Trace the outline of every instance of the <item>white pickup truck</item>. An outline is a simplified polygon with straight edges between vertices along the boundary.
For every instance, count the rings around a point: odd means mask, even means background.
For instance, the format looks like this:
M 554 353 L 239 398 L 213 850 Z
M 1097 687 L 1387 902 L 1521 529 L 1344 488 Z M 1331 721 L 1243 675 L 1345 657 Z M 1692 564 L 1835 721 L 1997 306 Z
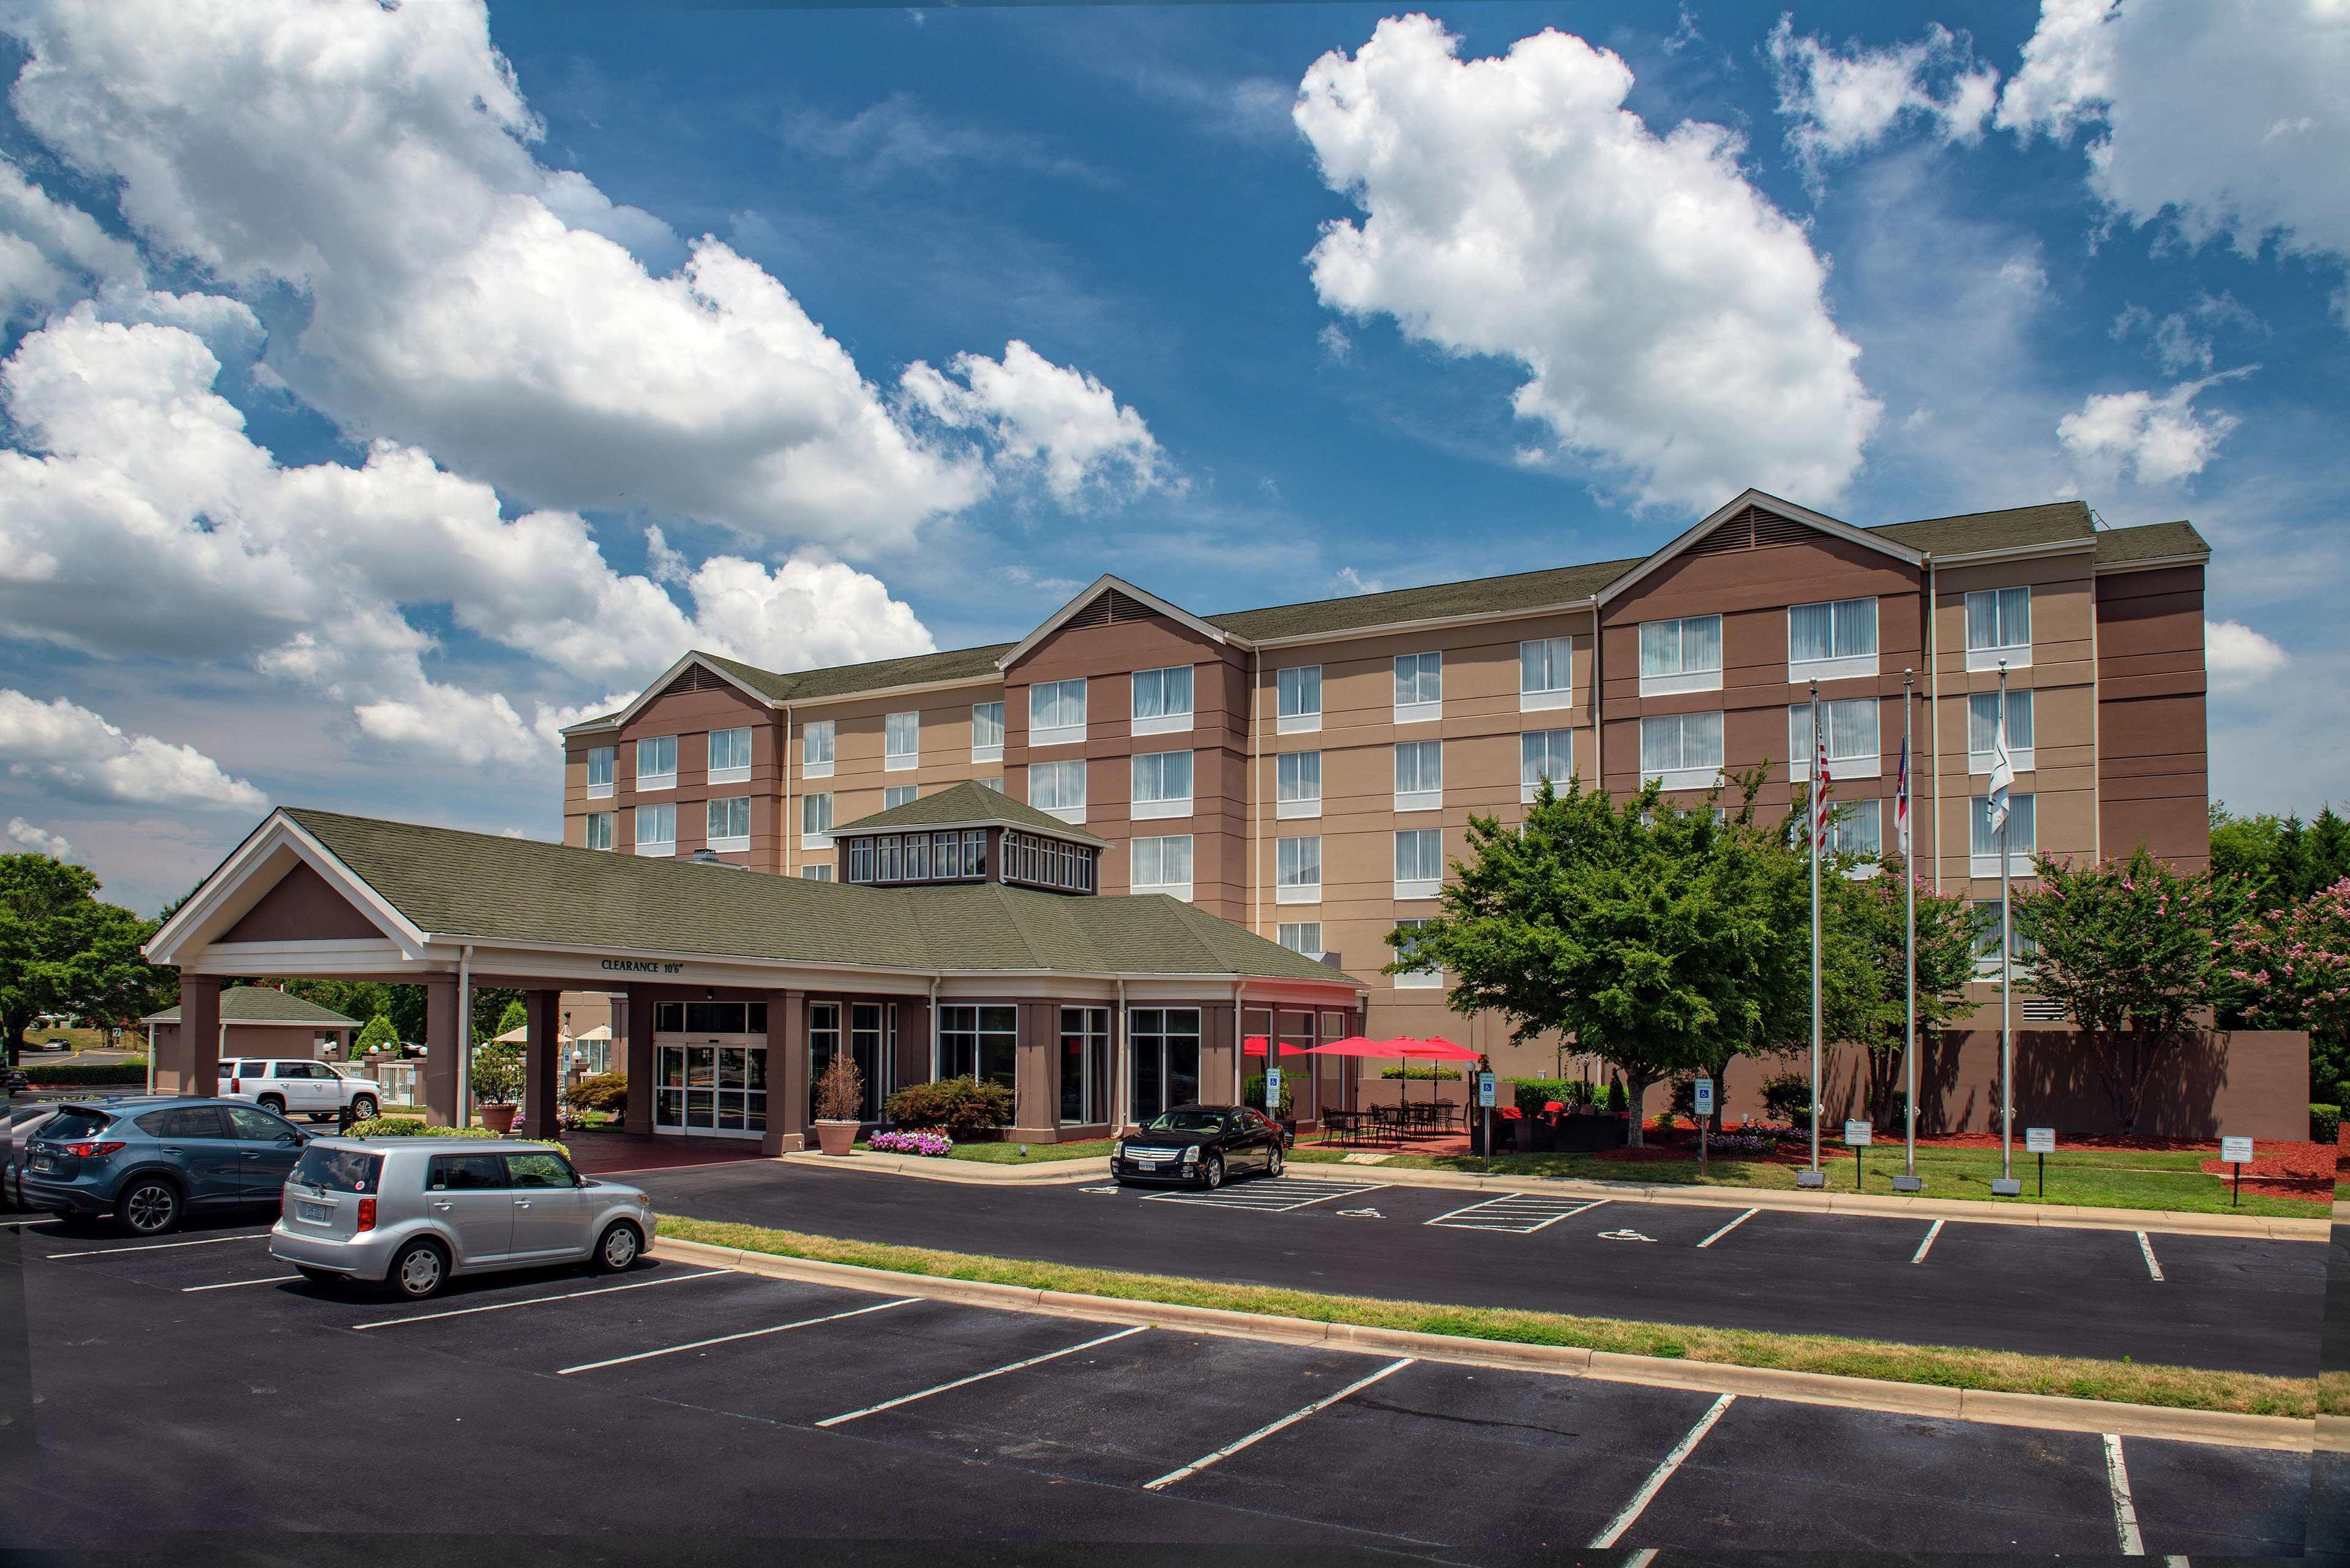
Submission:
M 339 1118 L 347 1106 L 354 1122 L 376 1117 L 380 1105 L 380 1088 L 373 1080 L 343 1074 L 332 1064 L 316 1060 L 238 1058 L 220 1062 L 219 1093 L 222 1096 L 249 1101 L 285 1116 L 307 1116 L 313 1119 Z

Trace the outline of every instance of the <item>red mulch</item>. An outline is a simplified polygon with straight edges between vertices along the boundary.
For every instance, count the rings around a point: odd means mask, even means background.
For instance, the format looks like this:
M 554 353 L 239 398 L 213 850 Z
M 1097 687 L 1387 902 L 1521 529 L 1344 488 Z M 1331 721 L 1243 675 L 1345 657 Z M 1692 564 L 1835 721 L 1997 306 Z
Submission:
M 2337 1178 L 2338 1147 L 2309 1142 L 2280 1142 L 2255 1145 L 2255 1160 L 2244 1172 L 2244 1188 L 2280 1196 L 2324 1198 L 2331 1194 Z M 2234 1168 L 2214 1157 L 2199 1162 L 2201 1170 L 2230 1181 Z

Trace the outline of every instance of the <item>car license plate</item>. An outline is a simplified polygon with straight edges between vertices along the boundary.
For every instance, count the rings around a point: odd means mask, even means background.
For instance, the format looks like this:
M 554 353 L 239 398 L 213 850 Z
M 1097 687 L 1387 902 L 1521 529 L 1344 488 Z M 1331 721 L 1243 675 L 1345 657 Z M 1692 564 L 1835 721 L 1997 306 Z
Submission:
M 56 1168 L 54 1158 L 45 1155 L 35 1155 L 30 1161 L 30 1168 L 39 1171 L 49 1171 Z
M 333 1210 L 329 1205 L 298 1200 L 296 1207 L 297 1218 L 302 1221 L 319 1224 L 330 1223 Z
M 1133 1162 L 1140 1168 L 1146 1170 L 1156 1170 L 1162 1162 L 1157 1159 L 1139 1158 Z

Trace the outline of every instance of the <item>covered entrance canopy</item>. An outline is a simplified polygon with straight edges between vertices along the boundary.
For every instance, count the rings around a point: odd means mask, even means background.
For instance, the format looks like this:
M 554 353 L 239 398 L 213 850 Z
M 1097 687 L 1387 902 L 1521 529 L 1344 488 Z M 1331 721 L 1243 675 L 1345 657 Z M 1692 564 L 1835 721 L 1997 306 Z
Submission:
M 677 1088 L 680 1131 L 695 1129 L 696 1088 L 707 1087 L 712 1130 L 762 1137 L 772 1151 L 799 1147 L 807 1119 L 811 1058 L 850 1054 L 868 1074 L 869 1108 L 888 1087 L 972 1070 L 1014 1090 L 1014 1134 L 1027 1142 L 1098 1135 L 1130 1119 L 1134 1015 L 1147 1012 L 1161 1032 L 1196 1031 L 1201 1084 L 1240 1090 L 1239 1021 L 1243 1004 L 1360 1010 L 1360 981 L 1180 901 L 1159 896 L 1073 898 L 989 881 L 899 888 L 816 881 L 288 807 L 271 814 L 147 944 L 149 959 L 182 971 L 182 1046 L 157 1063 L 159 1090 L 208 1095 L 215 1083 L 223 977 L 328 977 L 421 984 L 427 989 L 425 1096 L 436 1122 L 465 1117 L 463 1020 L 471 986 L 513 987 L 527 995 L 525 1127 L 555 1126 L 562 990 L 625 991 L 629 1130 L 653 1132 L 659 1090 Z M 1085 1091 L 1063 1099 L 1064 1046 L 1075 1015 Z M 656 1033 L 680 1046 L 674 1086 L 659 1076 Z M 712 1044 L 707 1085 L 698 1085 L 694 1044 Z M 1090 1018 L 1104 1019 L 1098 1073 Z

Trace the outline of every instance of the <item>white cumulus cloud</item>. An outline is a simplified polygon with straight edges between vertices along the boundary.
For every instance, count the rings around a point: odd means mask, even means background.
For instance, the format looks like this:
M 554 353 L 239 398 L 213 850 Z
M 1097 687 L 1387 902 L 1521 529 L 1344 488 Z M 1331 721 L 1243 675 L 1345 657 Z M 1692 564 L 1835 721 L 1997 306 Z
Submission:
M 2036 29 L 2002 95 L 1995 123 L 2025 138 L 2043 133 L 2063 141 L 2087 130 L 2088 184 L 2113 214 L 2135 225 L 2168 220 L 2192 244 L 2224 238 L 2248 256 L 2272 239 L 2286 251 L 2350 257 L 2350 6 L 2340 0 L 2044 0 Z
M 74 858 L 73 847 L 69 841 L 20 817 L 12 816 L 5 826 L 8 838 L 32 852 L 62 860 Z
M 993 441 L 999 468 L 1034 472 L 1063 505 L 1076 505 L 1090 490 L 1122 498 L 1154 490 L 1179 488 L 1159 444 L 1133 408 L 1121 406 L 1102 382 L 1074 368 L 1055 365 L 1022 340 L 1013 339 L 1000 360 L 968 352 L 954 357 L 943 373 L 918 359 L 901 375 L 901 390 L 913 406 L 949 429 L 983 432 Z
M 2102 475 L 2126 472 L 2139 483 L 2155 485 L 2175 483 L 2202 472 L 2222 439 L 2241 422 L 2232 414 L 2199 411 L 2193 407 L 2196 397 L 2223 376 L 2179 384 L 2160 396 L 2146 389 L 2088 396 L 2080 410 L 2059 420 L 2058 439 L 2075 460 Z
M 2223 689 L 2240 688 L 2261 680 L 2287 668 L 2291 659 L 2282 647 L 2261 632 L 2233 620 L 2205 621 L 2207 668 L 2215 684 Z
M 253 812 L 266 807 L 266 796 L 248 782 L 231 777 L 216 762 L 193 747 L 147 735 L 131 735 L 91 711 L 60 698 L 46 703 L 14 689 L 0 688 L 0 754 L 10 775 L 37 781 L 83 798 L 151 806 L 180 806 Z
M 1752 484 L 1818 505 L 1844 493 L 1881 412 L 1857 374 L 1858 348 L 1832 320 L 1824 298 L 1825 268 L 1803 230 L 1765 199 L 1739 170 L 1740 139 L 1725 128 L 1692 120 L 1659 136 L 1625 107 L 1633 74 L 1619 57 L 1555 30 L 1522 39 L 1501 58 L 1460 59 L 1459 40 L 1425 16 L 1387 19 L 1356 55 L 1328 53 L 1305 72 L 1294 114 L 1329 186 L 1355 201 L 1364 216 L 1327 224 L 1308 262 L 1322 303 L 1355 317 L 1391 315 L 1409 335 L 1453 353 L 1505 357 L 1530 373 L 1513 399 L 1517 414 L 1547 425 L 1561 445 L 1641 504 L 1700 511 Z
M 1767 38 L 1781 113 L 1788 121 L 1787 140 L 1800 160 L 1814 170 L 1832 158 L 1854 154 L 1887 140 L 1904 122 L 1922 125 L 1945 141 L 1971 142 L 1979 139 L 1997 99 L 1998 71 L 1975 60 L 1968 36 L 1931 23 L 1918 40 L 1871 49 L 1852 42 L 1838 49 L 1821 38 L 1795 34 L 1791 16 L 1783 16 Z

